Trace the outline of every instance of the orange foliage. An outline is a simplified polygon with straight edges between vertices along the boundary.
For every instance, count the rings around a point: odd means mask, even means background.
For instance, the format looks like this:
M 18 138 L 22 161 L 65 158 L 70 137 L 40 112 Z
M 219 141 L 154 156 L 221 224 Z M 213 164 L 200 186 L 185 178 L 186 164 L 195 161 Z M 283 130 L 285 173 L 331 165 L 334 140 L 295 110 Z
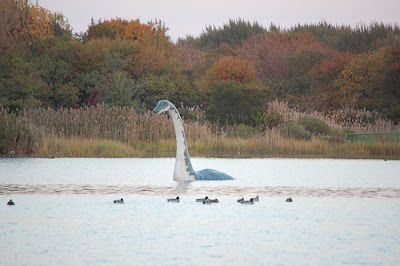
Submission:
M 160 71 L 165 68 L 168 63 L 168 59 L 164 51 L 156 47 L 158 46 L 147 44 L 149 45 L 143 45 L 139 47 L 139 52 L 134 55 L 128 62 L 128 68 L 130 71 L 133 78 L 138 78 L 145 75 L 155 75 L 160 74 Z
M 63 15 L 59 13 L 53 13 L 46 9 L 38 5 L 38 3 L 34 4 L 30 4 L 29 1 L 17 0 L 3 0 L 0 5 L 0 25 L 1 39 L 7 38 L 9 42 L 14 42 L 17 44 L 31 45 L 43 39 L 47 36 L 55 34 L 55 25 L 57 25 L 63 30 L 69 30 L 69 25 L 65 23 Z
M 174 63 L 171 56 L 173 50 L 173 46 L 168 37 L 165 35 L 166 29 L 160 21 L 155 23 L 150 23 L 152 28 L 151 35 L 145 34 L 137 46 L 137 52 L 129 59 L 127 64 L 127 68 L 132 78 L 139 78 L 143 76 L 150 75 L 154 75 L 161 74 L 162 71 L 165 71 L 168 67 Z
M 388 48 L 382 48 L 376 52 L 364 53 L 359 55 L 349 62 L 335 81 L 335 85 L 339 90 L 343 97 L 341 105 L 345 110 L 349 110 L 353 109 L 359 98 L 363 95 L 367 95 L 371 98 L 374 98 L 376 93 L 376 88 L 379 88 L 383 82 L 386 72 L 385 67 L 385 60 Z
M 215 81 L 232 80 L 237 81 L 243 83 L 248 83 L 253 81 L 257 79 L 253 63 L 248 60 L 243 60 L 238 57 L 231 56 L 227 56 L 217 61 L 206 73 L 206 78 L 208 85 Z
M 145 24 L 141 24 L 139 19 L 129 21 L 124 19 L 116 18 L 117 19 L 106 20 L 95 25 L 91 25 L 88 30 L 88 35 L 90 39 L 101 38 L 108 38 L 115 39 L 119 38 L 128 39 L 134 41 L 140 41 L 146 36 L 154 34 L 152 25 Z

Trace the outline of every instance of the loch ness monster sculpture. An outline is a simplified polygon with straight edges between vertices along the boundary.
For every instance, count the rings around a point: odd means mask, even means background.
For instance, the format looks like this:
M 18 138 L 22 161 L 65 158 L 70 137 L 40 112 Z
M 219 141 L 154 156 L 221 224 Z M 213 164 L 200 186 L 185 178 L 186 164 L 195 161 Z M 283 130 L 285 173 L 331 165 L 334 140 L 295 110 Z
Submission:
M 171 117 L 173 124 L 176 136 L 176 159 L 174 171 L 173 180 L 178 181 L 210 180 L 234 180 L 234 178 L 229 175 L 219 171 L 211 169 L 206 169 L 199 171 L 194 171 L 190 158 L 186 142 L 186 138 L 184 130 L 183 122 L 179 113 L 175 105 L 170 102 L 166 100 L 160 100 L 154 110 L 155 113 L 159 114 L 165 112 Z

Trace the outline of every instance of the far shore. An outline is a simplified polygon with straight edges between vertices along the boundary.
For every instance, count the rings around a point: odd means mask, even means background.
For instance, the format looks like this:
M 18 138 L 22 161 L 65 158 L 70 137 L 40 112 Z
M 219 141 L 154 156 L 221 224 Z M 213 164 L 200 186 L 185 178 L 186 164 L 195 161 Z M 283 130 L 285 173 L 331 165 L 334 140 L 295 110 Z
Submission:
M 264 143 L 260 140 L 235 138 L 237 139 L 221 138 L 218 143 L 188 143 L 189 147 L 189 153 L 191 157 L 226 158 L 311 158 L 315 159 L 320 158 L 343 159 L 367 159 L 400 160 L 400 142 L 380 142 L 370 143 L 366 142 L 344 143 L 330 143 L 324 139 L 316 138 L 308 141 L 302 140 L 288 140 L 273 144 Z M 21 151 L 18 152 L 12 151 L 0 157 L 5 158 L 20 158 L 24 157 L 39 158 L 152 158 L 175 157 L 175 141 L 164 141 L 157 143 L 148 142 L 128 143 L 112 140 L 86 139 L 76 139 L 53 138 L 44 141 L 44 144 L 34 153 L 28 154 Z

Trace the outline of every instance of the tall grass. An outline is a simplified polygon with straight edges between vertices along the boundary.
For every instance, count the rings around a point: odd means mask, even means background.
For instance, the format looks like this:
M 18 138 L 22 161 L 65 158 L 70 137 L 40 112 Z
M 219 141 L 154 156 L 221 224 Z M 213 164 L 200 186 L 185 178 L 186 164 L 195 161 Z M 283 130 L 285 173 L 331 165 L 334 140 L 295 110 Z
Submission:
M 331 129 L 341 130 L 348 129 L 358 133 L 369 132 L 400 132 L 400 124 L 394 124 L 393 121 L 385 119 L 378 113 L 374 111 L 360 110 L 336 110 L 329 113 L 325 113 L 316 111 L 310 112 L 301 112 L 294 108 L 290 108 L 286 102 L 282 102 L 274 101 L 269 104 L 267 112 L 276 115 L 282 124 L 291 121 L 297 122 L 301 117 L 308 116 L 314 117 L 326 122 Z
M 36 124 L 30 122 L 27 116 L 25 111 L 18 115 L 14 113 L 10 113 L 8 109 L 0 108 L 0 156 L 3 155 L 14 156 L 18 154 L 31 154 L 40 148 L 42 141 L 43 134 L 42 130 L 35 125 Z
M 1 110 L 0 121 L 2 126 L 0 132 L 0 153 L 6 155 L 12 152 L 21 155 L 32 155 L 40 157 L 123 157 L 162 156 L 175 156 L 175 134 L 172 124 L 167 115 L 157 115 L 152 112 L 138 113 L 132 108 L 110 107 L 99 105 L 95 107 L 88 107 L 77 109 L 61 109 L 57 110 L 41 108 L 27 111 L 21 111 L 19 115 L 11 114 L 6 110 Z M 305 114 L 293 109 L 288 108 L 286 103 L 272 102 L 265 112 L 273 112 L 280 120 L 277 126 L 263 130 L 243 125 L 235 125 L 222 127 L 211 123 L 206 120 L 201 110 L 194 108 L 180 108 L 183 116 L 189 151 L 192 156 L 297 157 L 350 158 L 387 158 L 400 159 L 400 142 L 362 143 L 346 143 L 343 138 L 313 135 L 307 140 L 296 139 L 287 134 L 280 125 L 291 121 L 295 123 L 303 116 L 307 115 L 316 117 L 327 122 L 335 134 L 346 127 L 356 132 L 398 130 L 399 126 L 365 111 L 359 111 L 352 114 L 353 118 L 348 119 L 339 112 L 327 115 L 320 113 Z

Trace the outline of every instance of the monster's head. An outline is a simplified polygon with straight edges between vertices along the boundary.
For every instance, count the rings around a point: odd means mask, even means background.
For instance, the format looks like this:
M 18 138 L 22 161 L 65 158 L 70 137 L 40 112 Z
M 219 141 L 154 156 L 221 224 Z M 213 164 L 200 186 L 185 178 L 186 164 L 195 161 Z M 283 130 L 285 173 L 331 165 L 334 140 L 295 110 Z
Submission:
M 173 108 L 174 105 L 170 102 L 166 100 L 160 100 L 157 105 L 154 109 L 154 112 L 158 114 L 163 113 L 161 112 L 165 112 L 172 108 Z

